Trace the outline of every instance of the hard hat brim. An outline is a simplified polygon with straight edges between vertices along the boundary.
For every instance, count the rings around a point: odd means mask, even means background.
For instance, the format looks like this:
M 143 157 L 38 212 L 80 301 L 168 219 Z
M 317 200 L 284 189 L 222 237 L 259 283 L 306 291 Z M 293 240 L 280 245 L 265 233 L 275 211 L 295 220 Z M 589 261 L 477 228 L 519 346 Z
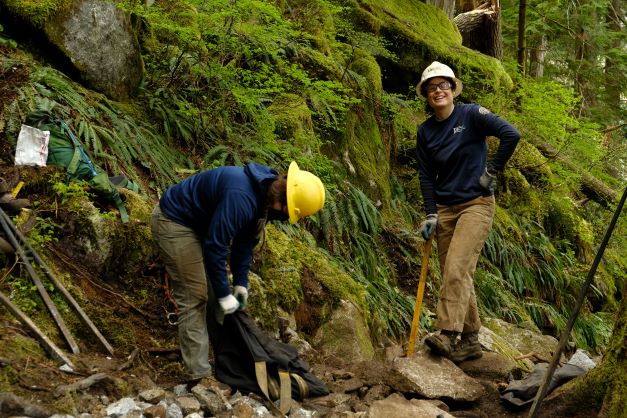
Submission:
M 294 192 L 296 179 L 300 170 L 296 162 L 292 161 L 290 164 L 287 175 L 287 206 L 290 223 L 294 224 L 298 222 L 299 218 L 295 211 Z

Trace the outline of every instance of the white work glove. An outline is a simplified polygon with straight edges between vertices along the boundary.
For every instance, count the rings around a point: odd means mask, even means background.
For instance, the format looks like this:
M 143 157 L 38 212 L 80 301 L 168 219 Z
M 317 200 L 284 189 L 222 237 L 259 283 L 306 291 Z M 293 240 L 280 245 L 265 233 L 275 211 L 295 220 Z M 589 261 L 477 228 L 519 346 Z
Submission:
M 243 309 L 246 307 L 247 303 L 248 295 L 248 291 L 246 287 L 238 285 L 234 286 L 233 294 L 239 303 L 239 309 Z
M 481 176 L 479 180 L 480 184 L 484 189 L 488 190 L 492 193 L 494 193 L 496 186 L 496 176 L 497 174 L 489 165 Z
M 425 221 L 421 223 L 419 231 L 422 235 L 425 240 L 428 240 L 435 231 L 437 226 L 438 216 L 437 214 L 428 214 Z
M 239 307 L 239 303 L 237 299 L 231 294 L 228 295 L 228 296 L 217 299 L 225 315 L 231 314 L 235 312 Z

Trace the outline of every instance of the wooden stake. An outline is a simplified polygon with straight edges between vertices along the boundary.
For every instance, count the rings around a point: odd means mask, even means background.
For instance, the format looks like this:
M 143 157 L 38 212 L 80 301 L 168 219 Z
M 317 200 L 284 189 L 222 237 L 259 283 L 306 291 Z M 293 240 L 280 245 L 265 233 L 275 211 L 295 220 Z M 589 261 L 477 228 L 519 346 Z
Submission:
M 73 297 L 64 286 L 56 277 L 45 263 L 28 242 L 21 232 L 15 227 L 6 213 L 3 210 L 0 214 L 5 220 L 15 235 L 22 241 L 35 260 L 46 274 L 48 278 L 59 291 L 68 303 L 74 310 L 83 324 L 91 330 L 110 355 L 114 355 L 114 350 L 105 338 Z

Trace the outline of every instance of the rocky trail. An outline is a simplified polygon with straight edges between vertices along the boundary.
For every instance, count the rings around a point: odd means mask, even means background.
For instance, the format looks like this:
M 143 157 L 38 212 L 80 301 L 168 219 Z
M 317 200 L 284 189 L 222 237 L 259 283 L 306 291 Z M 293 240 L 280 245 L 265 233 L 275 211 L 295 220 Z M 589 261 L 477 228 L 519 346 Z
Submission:
M 245 418 L 278 416 L 263 397 L 253 394 L 245 395 L 212 378 L 206 378 L 198 382 L 185 382 L 178 350 L 135 349 L 129 355 L 81 354 L 71 356 L 75 369 L 62 367 L 43 356 L 36 343 L 19 327 L 5 321 L 2 325 L 2 339 L 11 343 L 2 345 L 0 367 L 11 370 L 15 381 L 13 390 L 0 392 L 0 417 L 56 417 L 167 418 L 230 417 Z M 399 345 L 386 346 L 384 360 L 351 362 L 333 357 L 323 359 L 311 349 L 303 355 L 311 357 L 312 372 L 326 384 L 331 393 L 326 396 L 294 401 L 286 417 L 367 417 L 376 418 L 405 417 L 527 417 L 528 408 L 518 408 L 499 399 L 499 391 L 506 387 L 509 379 L 520 378 L 525 374 L 518 363 L 499 354 L 487 351 L 482 358 L 456 365 L 448 360 L 431 355 L 421 342 L 411 359 L 406 357 Z M 557 397 L 548 396 L 539 414 L 540 417 L 581 417 L 594 416 L 593 411 L 574 411 Z M 487 329 L 482 329 L 483 346 L 487 349 L 485 341 L 492 335 Z M 21 347 L 7 353 L 16 342 L 21 342 Z M 523 359 L 527 366 L 532 366 L 530 359 Z

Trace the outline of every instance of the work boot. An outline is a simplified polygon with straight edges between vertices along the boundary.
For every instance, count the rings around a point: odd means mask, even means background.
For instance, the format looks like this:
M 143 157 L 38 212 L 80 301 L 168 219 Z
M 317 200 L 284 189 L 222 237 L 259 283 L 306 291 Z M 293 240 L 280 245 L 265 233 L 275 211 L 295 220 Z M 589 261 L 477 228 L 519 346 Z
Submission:
M 425 339 L 425 343 L 430 349 L 433 353 L 442 356 L 449 357 L 452 351 L 455 344 L 456 339 L 460 332 L 445 330 L 441 330 L 439 334 L 433 334 Z
M 460 363 L 467 360 L 477 359 L 482 357 L 482 349 L 478 339 L 478 332 L 472 332 L 470 333 L 462 333 L 460 340 L 453 348 L 449 357 L 454 363 Z

